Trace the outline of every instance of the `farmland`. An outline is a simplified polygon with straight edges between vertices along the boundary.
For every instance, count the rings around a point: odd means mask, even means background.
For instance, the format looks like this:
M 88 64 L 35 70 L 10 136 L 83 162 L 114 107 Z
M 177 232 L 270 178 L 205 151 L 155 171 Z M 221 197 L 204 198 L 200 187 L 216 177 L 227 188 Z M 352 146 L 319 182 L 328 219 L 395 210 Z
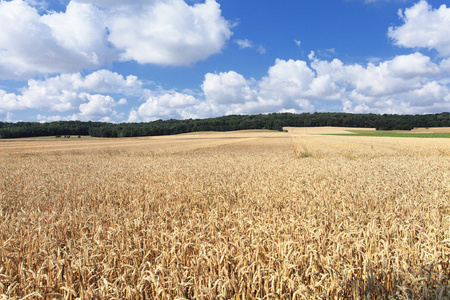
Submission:
M 0 141 L 0 299 L 77 299 L 125 299 L 254 299 L 449 299 L 450 293 L 450 139 L 428 139 L 385 137 L 321 135 L 350 132 L 344 128 L 289 128 L 287 132 L 253 130 L 218 133 L 208 132 L 167 136 L 117 139 L 21 139 Z

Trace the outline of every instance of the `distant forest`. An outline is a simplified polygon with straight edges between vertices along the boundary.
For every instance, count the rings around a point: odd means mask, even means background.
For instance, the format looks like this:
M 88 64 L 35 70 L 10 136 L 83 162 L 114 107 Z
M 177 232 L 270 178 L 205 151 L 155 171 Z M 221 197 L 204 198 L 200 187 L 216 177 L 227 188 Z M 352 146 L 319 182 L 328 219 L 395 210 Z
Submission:
M 271 114 L 247 115 L 233 115 L 214 118 L 177 120 L 173 119 L 141 123 L 122 123 L 118 124 L 101 122 L 61 121 L 47 123 L 29 122 L 20 122 L 14 123 L 0 122 L 0 138 L 13 138 L 47 136 L 66 136 L 89 135 L 93 137 L 127 137 L 169 135 L 202 131 L 228 131 L 250 129 L 266 129 L 283 131 L 283 127 L 307 127 L 326 126 L 376 128 L 378 130 L 409 130 L 419 127 L 450 127 L 450 113 L 445 113 L 421 115 L 391 115 L 335 113 L 304 113 L 300 114 L 284 113 L 273 113 Z

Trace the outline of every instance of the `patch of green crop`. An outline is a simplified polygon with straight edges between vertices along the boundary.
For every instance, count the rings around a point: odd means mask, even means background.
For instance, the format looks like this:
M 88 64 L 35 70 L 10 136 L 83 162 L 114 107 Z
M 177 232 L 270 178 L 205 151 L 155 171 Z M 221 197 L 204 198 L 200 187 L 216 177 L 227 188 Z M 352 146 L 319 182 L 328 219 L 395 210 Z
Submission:
M 360 131 L 354 130 L 353 133 L 345 134 L 332 134 L 330 135 L 347 136 L 362 136 L 383 137 L 397 137 L 420 138 L 450 138 L 450 133 L 420 133 L 404 131 Z

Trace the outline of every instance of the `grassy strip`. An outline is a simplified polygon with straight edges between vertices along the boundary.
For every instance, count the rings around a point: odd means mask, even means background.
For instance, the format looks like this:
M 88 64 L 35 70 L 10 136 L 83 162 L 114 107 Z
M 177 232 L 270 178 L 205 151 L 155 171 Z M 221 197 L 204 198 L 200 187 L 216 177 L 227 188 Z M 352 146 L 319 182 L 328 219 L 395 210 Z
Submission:
M 392 137 L 427 138 L 450 138 L 450 133 L 418 133 L 403 131 L 358 131 L 354 130 L 356 131 L 350 131 L 354 133 L 344 134 L 330 134 L 328 135 L 345 136 L 363 136 L 384 137 Z

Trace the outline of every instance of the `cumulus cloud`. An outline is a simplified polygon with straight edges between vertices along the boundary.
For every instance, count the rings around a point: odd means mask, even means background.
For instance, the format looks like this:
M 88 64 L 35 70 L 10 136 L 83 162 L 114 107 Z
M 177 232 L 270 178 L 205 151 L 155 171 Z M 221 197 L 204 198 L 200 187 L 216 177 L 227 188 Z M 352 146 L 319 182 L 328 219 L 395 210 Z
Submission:
M 117 114 L 114 108 L 117 104 L 112 97 L 98 94 L 94 95 L 84 94 L 84 93 L 80 95 L 87 100 L 78 106 L 80 111 L 78 115 L 83 119 L 100 119 L 113 116 Z
M 202 86 L 203 97 L 196 97 L 187 94 L 171 93 L 149 98 L 144 104 L 130 113 L 130 120 L 139 121 L 173 118 L 197 118 L 219 116 L 231 114 L 248 114 L 278 112 L 310 112 L 328 107 L 341 107 L 342 111 L 356 113 L 432 113 L 446 111 L 450 108 L 450 81 L 448 80 L 449 70 L 444 70 L 440 65 L 448 65 L 447 61 L 436 64 L 427 56 L 417 52 L 411 54 L 398 56 L 393 59 L 365 65 L 357 64 L 346 64 L 337 58 L 330 61 L 318 59 L 312 52 L 309 56 L 310 61 L 277 59 L 264 76 L 258 80 L 245 78 L 242 74 L 232 71 L 217 73 L 206 73 Z
M 450 8 L 447 8 L 445 4 L 441 5 L 438 9 L 433 9 L 426 0 L 422 0 L 410 8 L 405 9 L 404 11 L 400 10 L 399 15 L 404 24 L 396 27 L 389 27 L 388 36 L 393 39 L 396 45 L 411 48 L 420 48 L 435 49 L 443 56 L 450 56 Z
M 306 61 L 296 60 L 277 60 L 274 65 L 269 68 L 268 74 L 259 80 L 257 84 L 253 85 L 252 90 L 259 103 L 278 102 L 278 112 L 281 108 L 299 111 L 307 111 L 312 108 L 317 109 L 326 101 L 341 102 L 342 109 L 348 112 L 401 113 L 428 113 L 444 111 L 448 108 L 450 98 L 449 93 L 448 71 L 442 69 L 427 56 L 416 52 L 412 54 L 398 56 L 390 60 L 380 62 L 376 64 L 369 62 L 366 66 L 358 64 L 345 64 L 337 59 L 330 61 L 317 59 L 312 52 L 309 65 Z
M 427 77 L 435 75 L 440 73 L 440 69 L 438 65 L 437 65 L 431 61 L 430 57 L 424 55 L 418 52 L 408 55 L 401 55 L 396 57 L 391 61 L 388 62 L 389 66 L 388 66 L 392 73 L 394 77 L 399 77 L 407 79 L 421 76 Z
M 448 106 L 447 100 L 448 90 L 448 84 L 447 79 L 450 74 L 431 61 L 429 57 L 419 53 L 398 56 L 393 59 L 376 64 L 370 63 L 366 66 L 356 64 L 352 65 L 346 65 L 336 58 L 332 62 L 313 59 L 311 66 L 318 74 L 329 74 L 333 83 L 346 91 L 342 95 L 344 111 L 351 112 L 396 113 L 432 113 L 446 110 Z
M 215 73 L 206 73 L 201 88 L 201 92 L 189 91 L 182 92 L 162 90 L 151 91 L 143 88 L 140 80 L 134 76 L 125 77 L 107 70 L 100 70 L 84 76 L 78 73 L 60 75 L 40 80 L 30 80 L 20 94 L 8 93 L 0 89 L 0 114 L 2 118 L 10 117 L 12 112 L 27 109 L 34 109 L 54 116 L 41 115 L 40 120 L 53 120 L 56 116 L 67 119 L 141 122 L 173 118 L 179 119 L 213 117 L 232 114 L 249 114 L 279 112 L 310 112 L 330 107 L 340 107 L 344 112 L 363 113 L 430 113 L 446 111 L 450 108 L 450 89 L 449 70 L 444 68 L 449 62 L 444 60 L 439 64 L 434 63 L 428 56 L 417 53 L 398 56 L 390 60 L 365 65 L 357 64 L 346 64 L 338 59 L 329 61 L 316 58 L 313 52 L 309 55 L 310 61 L 277 59 L 264 76 L 259 79 L 247 78 L 234 71 Z M 136 100 L 145 100 L 127 112 L 127 105 L 134 105 L 126 100 L 127 95 Z
M 12 93 L 8 93 L 4 90 L 0 90 L 0 115 L 6 116 L 6 113 L 11 111 L 15 111 L 24 109 L 25 107 L 22 103 L 18 101 L 17 96 L 17 95 Z
M 305 97 L 309 86 L 312 82 L 315 76 L 314 72 L 308 67 L 305 61 L 295 60 L 288 60 L 288 61 L 277 59 L 274 66 L 271 66 L 268 71 L 268 75 L 261 80 L 260 85 L 262 92 L 268 97 L 284 99 L 282 98 L 300 98 Z
M 107 25 L 110 30 L 109 40 L 116 48 L 121 50 L 121 60 L 134 60 L 140 63 L 149 63 L 171 65 L 187 65 L 205 59 L 213 54 L 219 53 L 225 43 L 231 37 L 230 25 L 221 15 L 220 5 L 214 0 L 208 0 L 203 3 L 198 3 L 192 6 L 187 5 L 183 0 L 172 0 L 168 1 L 120 1 L 118 5 L 123 5 L 126 9 L 107 8 L 108 19 Z
M 308 67 L 306 61 L 282 60 L 278 59 L 273 66 L 269 68 L 268 74 L 259 80 L 247 79 L 242 75 L 234 71 L 215 73 L 206 73 L 202 86 L 203 98 L 197 98 L 184 94 L 166 94 L 150 98 L 137 109 L 131 112 L 129 121 L 145 121 L 171 117 L 190 117 L 197 118 L 235 114 L 249 114 L 279 112 L 309 112 L 314 110 L 313 101 L 321 97 L 326 98 L 330 97 L 334 99 L 334 95 L 340 92 L 328 76 L 316 77 L 315 71 Z
M 256 94 L 254 89 L 250 87 L 251 83 L 244 78 L 244 76 L 233 71 L 216 74 L 209 73 L 205 75 L 205 79 L 202 86 L 202 89 L 207 100 L 213 103 L 218 104 L 245 103 L 256 99 Z
M 119 105 L 123 105 L 128 102 L 125 98 L 115 101 L 112 95 L 117 94 L 137 97 L 141 97 L 145 92 L 140 81 L 134 76 L 130 75 L 125 78 L 121 75 L 107 70 L 100 70 L 83 77 L 80 73 L 64 74 L 48 78 L 44 80 L 29 80 L 27 87 L 22 89 L 21 94 L 7 93 L 0 89 L 0 110 L 11 111 L 15 111 L 25 109 L 33 109 L 50 112 L 74 114 L 72 118 L 77 118 L 83 120 L 97 120 L 107 117 L 114 117 L 118 115 L 114 108 Z
M 42 15 L 30 4 L 22 0 L 0 1 L 0 74 L 0 78 L 8 79 L 27 78 L 35 74 L 68 73 L 91 68 L 98 68 L 116 60 L 168 65 L 188 65 L 220 52 L 232 34 L 229 22 L 222 17 L 219 3 L 214 0 L 207 0 L 203 3 L 198 3 L 191 6 L 180 0 L 132 1 L 128 0 L 116 1 L 92 1 L 74 0 L 69 3 L 65 12 L 48 12 Z
M 50 27 L 52 35 L 59 45 L 65 49 L 70 49 L 88 58 L 91 63 L 95 66 L 103 65 L 105 62 L 115 58 L 113 50 L 108 47 L 108 32 L 104 25 L 105 14 L 93 5 L 84 3 L 70 2 L 67 7 L 65 12 L 58 13 L 52 12 L 40 18 L 43 23 Z
M 199 101 L 193 96 L 176 92 L 171 93 L 166 93 L 148 98 L 138 109 L 131 110 L 128 120 L 128 122 L 144 122 L 153 121 L 159 119 L 163 119 L 174 118 L 178 119 L 183 118 L 189 118 L 189 112 L 192 106 L 198 105 Z
M 94 72 L 88 75 L 84 78 L 81 77 L 79 73 L 70 75 L 67 76 L 71 77 L 76 76 L 73 80 L 73 84 L 76 88 L 88 91 L 92 91 L 100 93 L 109 93 L 129 95 L 140 94 L 142 90 L 142 83 L 137 77 L 133 75 L 129 75 L 125 78 L 121 75 L 115 72 L 112 72 L 108 70 L 103 69 Z M 67 81 L 63 75 L 55 78 L 62 78 L 62 82 Z
M 54 20 L 58 18 L 57 14 L 52 14 L 41 17 L 36 9 L 21 0 L 0 1 L 0 50 L 0 78 L 26 78 L 36 73 L 72 72 L 81 68 L 88 68 L 98 66 L 108 59 L 106 53 L 108 52 L 102 44 L 106 39 L 101 37 L 105 35 L 106 28 L 97 26 L 95 12 L 90 6 L 76 7 L 78 5 L 69 5 L 69 16 L 74 9 L 78 9 L 78 22 L 72 23 L 72 18 L 68 18 L 68 24 L 60 24 Z M 73 29 L 65 34 L 60 33 L 59 26 Z M 87 38 L 79 44 L 81 37 Z M 83 23 L 87 25 L 74 28 Z M 73 39 L 72 44 L 67 40 Z
M 83 77 L 80 73 L 64 74 L 42 80 L 28 80 L 28 87 L 23 90 L 21 95 L 17 96 L 19 100 L 25 107 L 39 109 L 43 109 L 61 112 L 75 112 L 79 110 L 81 105 L 90 100 L 89 94 L 101 94 L 105 93 L 112 94 L 131 95 L 142 92 L 142 83 L 134 76 L 129 76 L 125 78 L 123 76 L 108 70 L 100 70 Z
M 313 69 L 308 66 L 307 62 L 299 60 L 282 60 L 278 59 L 273 66 L 269 68 L 267 76 L 263 77 L 259 83 L 260 91 L 260 96 L 266 99 L 278 99 L 283 100 L 286 104 L 291 103 L 291 109 L 295 107 L 296 102 L 309 101 L 321 99 L 322 100 L 337 100 L 341 95 L 341 91 L 337 85 L 333 82 L 330 74 L 317 74 Z

